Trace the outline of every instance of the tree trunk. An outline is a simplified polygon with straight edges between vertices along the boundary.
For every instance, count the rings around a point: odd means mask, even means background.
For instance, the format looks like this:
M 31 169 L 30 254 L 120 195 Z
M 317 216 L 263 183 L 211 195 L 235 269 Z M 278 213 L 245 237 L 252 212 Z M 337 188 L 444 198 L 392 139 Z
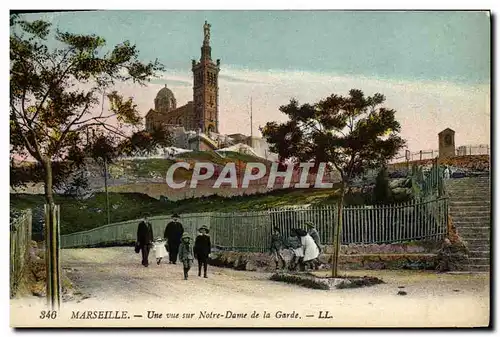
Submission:
M 338 266 L 339 258 L 341 247 L 341 237 L 343 221 L 343 207 L 345 192 L 345 184 L 346 183 L 342 182 L 341 193 L 341 197 L 337 207 L 338 213 L 338 222 L 337 227 L 334 234 L 334 238 L 333 247 L 334 251 L 332 267 L 332 277 L 338 277 Z
M 109 200 L 108 185 L 107 181 L 108 169 L 107 164 L 107 160 L 105 157 L 104 162 L 104 174 L 105 186 L 106 204 L 107 220 L 107 224 L 110 224 L 110 211 Z
M 50 205 L 54 204 L 53 193 L 53 185 L 52 168 L 52 164 L 50 158 L 43 158 L 43 165 L 45 173 L 44 183 L 44 188 L 46 203 Z
M 46 271 L 46 288 L 47 304 L 54 310 L 58 310 L 60 305 L 60 295 L 61 287 L 59 249 L 59 212 L 56 212 L 56 207 L 53 196 L 53 187 L 52 164 L 50 158 L 43 158 L 43 164 L 45 172 L 45 197 L 46 201 L 45 214 L 45 249 Z

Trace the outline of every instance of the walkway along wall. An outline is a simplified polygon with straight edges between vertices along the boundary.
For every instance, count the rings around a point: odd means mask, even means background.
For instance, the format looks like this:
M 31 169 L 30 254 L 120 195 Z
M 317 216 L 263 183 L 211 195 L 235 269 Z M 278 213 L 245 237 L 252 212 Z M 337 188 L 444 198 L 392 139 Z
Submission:
M 337 219 L 336 204 L 319 207 L 304 206 L 273 209 L 264 211 L 223 213 L 210 212 L 204 213 L 182 214 L 180 220 L 186 232 L 194 237 L 199 227 L 208 225 L 214 247 L 221 250 L 265 252 L 269 250 L 271 231 L 273 226 L 279 227 L 285 237 L 289 236 L 291 228 L 302 227 L 307 220 L 315 223 L 324 244 L 331 244 Z M 421 239 L 441 240 L 447 232 L 448 200 L 443 197 L 427 201 L 381 206 L 361 206 L 344 208 L 344 225 L 342 235 L 342 244 L 390 243 Z M 61 236 L 61 248 L 100 246 L 135 242 L 139 219 L 129 221 L 107 225 L 90 230 Z M 170 216 L 151 217 L 154 237 L 162 237 L 166 225 L 170 220 Z

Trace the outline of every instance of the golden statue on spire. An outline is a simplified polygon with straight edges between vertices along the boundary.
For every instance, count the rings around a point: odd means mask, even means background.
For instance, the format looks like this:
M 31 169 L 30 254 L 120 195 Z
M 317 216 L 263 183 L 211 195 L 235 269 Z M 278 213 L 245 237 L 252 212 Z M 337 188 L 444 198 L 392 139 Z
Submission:
M 207 23 L 207 21 L 206 20 L 203 29 L 204 27 L 204 44 L 208 44 L 210 39 L 210 29 L 211 25 Z

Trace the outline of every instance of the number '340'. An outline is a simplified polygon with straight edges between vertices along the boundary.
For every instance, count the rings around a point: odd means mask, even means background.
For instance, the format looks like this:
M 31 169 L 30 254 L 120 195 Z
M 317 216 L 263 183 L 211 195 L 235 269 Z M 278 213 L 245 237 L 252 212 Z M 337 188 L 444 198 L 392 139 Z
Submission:
M 41 311 L 39 319 L 55 319 L 57 316 L 57 311 Z

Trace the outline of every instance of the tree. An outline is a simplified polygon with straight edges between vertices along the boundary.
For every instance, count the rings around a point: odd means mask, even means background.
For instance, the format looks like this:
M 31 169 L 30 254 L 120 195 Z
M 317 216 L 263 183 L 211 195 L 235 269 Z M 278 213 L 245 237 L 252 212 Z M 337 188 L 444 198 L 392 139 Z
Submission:
M 170 132 L 163 126 L 158 126 L 149 132 L 144 130 L 136 132 L 130 137 L 125 139 L 117 145 L 117 149 L 121 154 L 130 156 L 137 155 L 146 155 L 152 153 L 160 147 L 167 147 L 173 145 L 173 138 Z
M 270 145 L 270 150 L 276 153 L 282 158 L 291 158 L 297 162 L 314 162 L 316 167 L 322 162 L 326 162 L 340 173 L 341 179 L 341 194 L 338 204 L 338 222 L 334 237 L 334 255 L 332 271 L 332 276 L 337 277 L 344 198 L 352 178 L 368 169 L 378 167 L 386 163 L 388 159 L 394 157 L 406 142 L 399 136 L 400 125 L 395 118 L 395 110 L 382 107 L 386 97 L 378 93 L 366 98 L 361 90 L 351 89 L 348 96 L 342 96 L 334 94 L 314 104 L 307 104 L 299 105 L 298 100 L 292 99 L 288 105 L 278 108 L 289 117 L 289 121 L 281 124 L 274 122 L 269 122 L 262 130 L 263 135 Z
M 46 202 L 53 205 L 54 168 L 56 163 L 63 163 L 66 175 L 83 160 L 87 145 L 84 135 L 89 126 L 127 139 L 127 131 L 141 125 L 141 119 L 132 98 L 126 99 L 111 89 L 116 82 L 130 81 L 143 85 L 164 67 L 157 61 L 145 63 L 139 62 L 138 51 L 135 46 L 126 41 L 104 53 L 105 40 L 95 35 L 83 35 L 60 31 L 50 32 L 51 24 L 40 20 L 28 22 L 11 15 L 10 56 L 10 114 L 11 156 L 30 156 L 35 159 L 43 175 Z M 107 96 L 111 104 L 110 114 L 104 115 L 103 111 L 99 114 L 94 113 L 104 92 L 109 92 Z M 50 49 L 48 40 L 53 34 L 58 46 Z
M 376 178 L 375 185 L 373 191 L 374 202 L 377 204 L 387 204 L 392 202 L 392 193 L 391 189 L 389 185 L 389 180 L 386 166 L 384 164 L 380 170 Z
M 14 15 L 10 19 L 11 30 L 10 37 L 10 126 L 11 158 L 31 156 L 36 162 L 43 177 L 46 201 L 48 205 L 47 219 L 46 254 L 50 263 L 47 264 L 47 294 L 53 309 L 58 309 L 60 301 L 59 286 L 60 282 L 58 249 L 57 245 L 58 229 L 53 197 L 54 177 L 54 168 L 57 164 L 63 167 L 63 179 L 83 162 L 86 150 L 90 145 L 84 137 L 86 131 L 90 128 L 98 129 L 123 138 L 127 138 L 127 133 L 141 125 L 141 119 L 132 98 L 126 99 L 112 89 L 115 83 L 130 81 L 143 85 L 163 67 L 158 61 L 143 63 L 139 60 L 138 52 L 135 46 L 126 41 L 105 52 L 105 40 L 95 35 L 83 35 L 60 31 L 50 32 L 51 24 L 41 20 L 28 22 Z M 109 114 L 105 115 L 102 107 L 99 115 L 94 112 L 100 103 L 103 103 L 105 92 L 110 102 Z M 55 37 L 56 47 L 49 47 L 49 40 Z

